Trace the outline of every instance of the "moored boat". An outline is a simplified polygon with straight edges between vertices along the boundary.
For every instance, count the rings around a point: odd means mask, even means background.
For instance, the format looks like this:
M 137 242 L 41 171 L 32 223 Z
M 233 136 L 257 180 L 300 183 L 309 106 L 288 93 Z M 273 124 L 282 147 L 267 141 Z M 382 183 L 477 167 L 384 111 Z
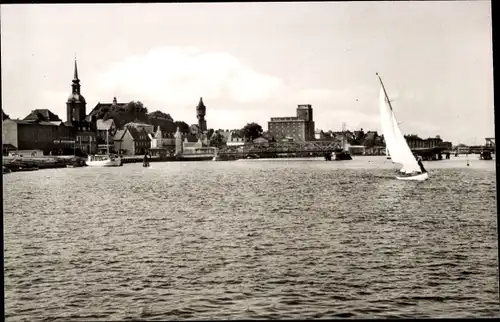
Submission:
M 343 161 L 348 160 L 352 160 L 352 157 L 349 150 L 347 137 L 346 136 L 346 123 L 342 123 L 342 148 L 332 153 L 330 158 L 325 158 L 328 162 L 328 160 Z
M 338 161 L 348 160 L 352 160 L 352 156 L 351 156 L 349 151 L 345 150 L 341 150 L 343 151 L 335 152 L 334 153 L 334 160 L 340 160 Z
M 94 156 L 89 155 L 88 158 L 85 162 L 89 167 L 116 167 L 124 165 L 120 156 L 116 156 L 109 153 L 108 135 L 108 131 L 106 131 L 106 139 L 107 153 L 104 155 L 92 155 Z
M 22 166 L 18 166 L 20 167 L 15 167 L 11 169 L 10 168 L 11 172 L 18 172 L 31 171 L 35 171 L 39 170 L 39 168 L 35 166 L 28 166 L 26 167 Z
M 89 156 L 85 163 L 90 167 L 117 167 L 122 165 L 123 164 L 121 158 L 122 157 L 106 154 L 108 155 L 99 155 Z

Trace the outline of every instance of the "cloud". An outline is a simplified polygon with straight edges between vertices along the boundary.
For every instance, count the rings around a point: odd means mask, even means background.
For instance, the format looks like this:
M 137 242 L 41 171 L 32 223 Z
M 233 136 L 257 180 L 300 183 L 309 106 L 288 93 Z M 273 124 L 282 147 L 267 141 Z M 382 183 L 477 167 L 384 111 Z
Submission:
M 207 110 L 207 122 L 209 127 L 218 128 L 235 128 L 243 126 L 246 122 L 257 121 L 266 129 L 270 117 L 281 116 L 295 116 L 297 104 L 312 104 L 316 128 L 331 129 L 340 129 L 343 121 L 347 123 L 348 128 L 363 128 L 378 129 L 377 88 L 362 86 L 339 88 L 293 88 L 280 78 L 259 72 L 228 53 L 222 52 L 205 52 L 196 47 L 157 47 L 142 55 L 130 56 L 114 63 L 97 75 L 89 84 L 100 97 L 110 97 L 117 96 L 119 100 L 141 100 L 151 110 L 161 110 L 171 114 L 174 119 L 195 123 L 195 107 L 199 97 L 203 97 Z
M 298 93 L 297 98 L 305 102 L 311 102 L 316 101 L 329 100 L 333 95 L 333 94 L 332 90 L 326 89 L 304 89 L 306 90 L 302 90 Z
M 328 89 L 324 88 L 308 89 L 304 89 L 298 92 L 296 96 L 298 99 L 309 102 L 322 101 L 328 101 L 334 104 L 354 104 L 360 100 L 364 101 L 373 100 L 374 94 L 375 92 L 373 88 L 362 86 L 355 86 L 357 87 L 344 88 Z
M 133 95 L 176 105 L 193 104 L 193 99 L 201 96 L 208 100 L 213 99 L 228 98 L 236 102 L 257 102 L 267 100 L 283 87 L 282 79 L 257 72 L 229 54 L 222 52 L 203 52 L 195 47 L 158 47 L 141 56 L 133 56 L 115 63 L 99 75 L 96 80 L 98 87 L 104 92 L 114 91 L 116 95 L 127 96 Z
M 349 87 L 332 89 L 322 88 L 300 90 L 294 97 L 297 101 L 312 104 L 316 128 L 326 130 L 340 130 L 344 121 L 348 129 L 358 129 L 362 127 L 365 129 L 375 130 L 379 130 L 379 118 L 378 114 L 377 97 L 378 93 L 376 88 L 364 86 Z
M 54 113 L 59 116 L 60 120 L 66 121 L 67 114 L 66 107 L 66 102 L 68 98 L 72 91 L 53 90 L 47 89 L 40 91 L 41 95 L 38 99 L 37 106 L 32 106 L 31 110 L 38 108 L 47 108 Z M 87 114 L 89 111 L 87 106 L 87 108 Z
M 429 122 L 411 121 L 407 123 L 401 123 L 400 126 L 402 131 L 407 134 L 417 134 L 421 136 L 426 136 L 433 137 L 438 134 L 441 129 L 441 127 L 436 125 Z
M 264 129 L 267 129 L 267 122 L 269 119 L 264 112 L 252 110 L 229 109 L 223 108 L 216 109 L 210 110 L 210 114 L 207 112 L 209 127 L 216 129 L 227 129 L 242 128 L 246 123 L 255 122 L 259 123 Z M 259 117 L 259 115 L 263 116 L 265 117 Z
M 316 128 L 327 130 L 334 130 L 334 131 L 342 129 L 342 123 L 346 123 L 347 129 L 355 130 L 362 128 L 365 130 L 369 130 L 380 131 L 380 118 L 378 114 L 372 113 L 366 113 L 361 111 L 351 110 L 341 109 L 343 110 L 337 110 L 335 109 L 330 112 L 324 113 L 315 121 L 316 125 Z

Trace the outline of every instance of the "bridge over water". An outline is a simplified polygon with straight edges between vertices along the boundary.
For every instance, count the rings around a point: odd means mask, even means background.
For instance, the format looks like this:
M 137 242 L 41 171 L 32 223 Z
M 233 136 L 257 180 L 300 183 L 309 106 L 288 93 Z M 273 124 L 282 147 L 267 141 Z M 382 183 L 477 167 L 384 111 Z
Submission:
M 258 143 L 249 143 L 243 146 L 226 146 L 218 150 L 218 155 L 222 157 L 239 158 L 254 155 L 260 157 L 274 157 L 282 155 L 311 156 L 323 156 L 329 153 L 342 151 L 342 148 L 338 141 L 308 141 L 304 142 L 280 142 Z M 417 154 L 428 160 L 439 160 L 443 154 L 456 153 L 445 146 L 435 146 L 427 148 L 411 148 L 412 152 Z M 495 148 L 494 138 L 487 138 L 487 144 L 484 146 L 479 146 L 469 147 L 468 153 L 480 153 L 483 151 L 489 151 L 493 152 Z
M 331 141 L 309 141 L 305 142 L 280 142 L 262 143 L 264 144 L 255 143 L 242 146 L 229 146 L 219 149 L 218 154 L 221 156 L 235 156 L 256 155 L 262 157 L 280 154 L 294 154 L 309 155 L 313 154 L 318 155 L 322 155 L 329 153 L 341 151 L 341 146 L 337 142 Z

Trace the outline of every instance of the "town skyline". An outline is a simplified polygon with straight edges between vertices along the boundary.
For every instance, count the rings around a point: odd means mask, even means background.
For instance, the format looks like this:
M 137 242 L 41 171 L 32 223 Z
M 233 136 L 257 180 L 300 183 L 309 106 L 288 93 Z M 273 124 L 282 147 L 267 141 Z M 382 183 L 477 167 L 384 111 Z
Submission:
M 389 92 L 403 131 L 408 134 L 417 134 L 424 138 L 438 135 L 455 144 L 481 144 L 485 137 L 494 137 L 491 32 L 491 3 L 487 1 L 460 2 L 262 3 L 71 5 L 2 5 L 2 47 L 3 111 L 12 118 L 24 118 L 31 110 L 47 108 L 65 120 L 65 102 L 71 91 L 72 65 L 76 54 L 83 95 L 87 100 L 87 114 L 99 102 L 111 102 L 115 96 L 120 102 L 141 101 L 150 112 L 158 110 L 170 114 L 174 120 L 196 123 L 195 109 L 202 96 L 207 109 L 207 127 L 215 129 L 242 128 L 247 122 L 257 122 L 266 129 L 271 117 L 294 116 L 297 105 L 312 104 L 316 129 L 337 131 L 346 123 L 348 128 L 380 131 L 378 112 L 379 84 L 374 72 L 380 73 Z

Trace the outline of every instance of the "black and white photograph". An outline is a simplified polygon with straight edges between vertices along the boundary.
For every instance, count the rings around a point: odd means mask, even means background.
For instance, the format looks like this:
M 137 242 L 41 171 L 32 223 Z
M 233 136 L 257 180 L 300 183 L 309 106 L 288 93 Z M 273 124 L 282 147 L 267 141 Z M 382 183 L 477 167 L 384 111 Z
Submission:
M 13 3 L 0 5 L 2 141 L 4 320 L 9 321 L 120 321 L 328 319 L 500 318 L 499 263 L 494 106 L 492 0 L 462 1 L 369 1 L 90 3 Z

